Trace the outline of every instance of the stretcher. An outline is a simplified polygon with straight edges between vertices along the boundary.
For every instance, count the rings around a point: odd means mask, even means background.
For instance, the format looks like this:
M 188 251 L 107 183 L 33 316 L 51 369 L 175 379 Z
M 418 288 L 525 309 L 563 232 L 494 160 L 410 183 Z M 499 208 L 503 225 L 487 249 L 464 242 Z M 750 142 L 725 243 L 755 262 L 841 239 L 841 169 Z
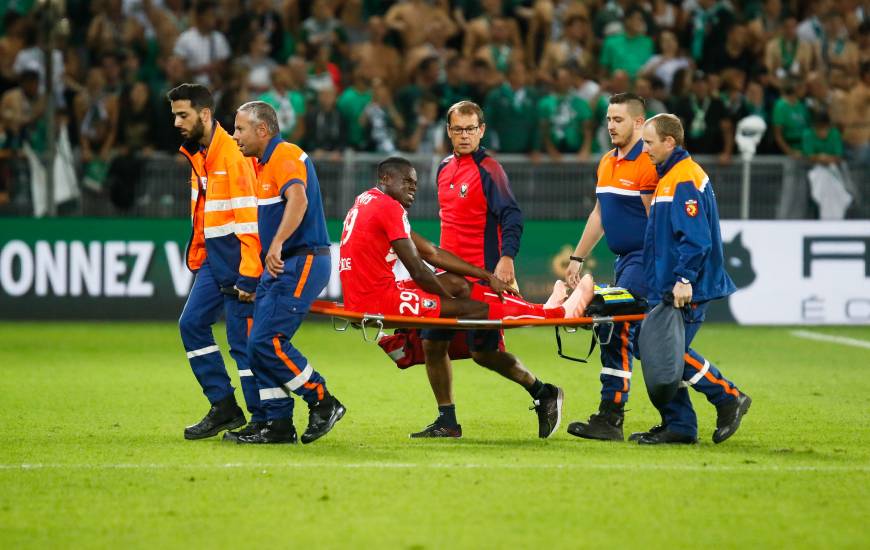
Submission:
M 334 331 L 345 332 L 350 326 L 361 330 L 365 342 L 376 342 L 383 334 L 383 329 L 410 328 L 424 329 L 435 328 L 460 330 L 489 329 L 508 329 L 547 326 L 552 326 L 555 330 L 558 355 L 565 359 L 582 362 L 586 360 L 565 355 L 562 350 L 560 329 L 567 333 L 573 333 L 579 328 L 605 327 L 605 330 L 594 330 L 590 354 L 597 340 L 599 344 L 607 345 L 611 339 L 615 323 L 639 321 L 645 317 L 643 313 L 567 318 L 533 319 L 505 319 L 501 320 L 448 318 L 426 318 L 356 312 L 345 309 L 342 303 L 315 299 L 311 308 L 312 313 L 331 317 Z

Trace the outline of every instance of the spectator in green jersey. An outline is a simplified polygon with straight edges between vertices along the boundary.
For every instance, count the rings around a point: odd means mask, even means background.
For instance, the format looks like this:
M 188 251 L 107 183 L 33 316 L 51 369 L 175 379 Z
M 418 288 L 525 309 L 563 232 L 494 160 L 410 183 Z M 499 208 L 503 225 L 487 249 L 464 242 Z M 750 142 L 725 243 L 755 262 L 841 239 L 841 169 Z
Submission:
M 803 132 L 809 122 L 808 110 L 798 94 L 798 83 L 793 80 L 786 80 L 781 87 L 782 95 L 774 105 L 772 117 L 775 140 L 781 153 L 797 158 L 801 156 L 800 150 L 803 136 Z
M 513 62 L 508 69 L 507 80 L 488 94 L 484 108 L 487 121 L 487 134 L 490 138 L 490 150 L 508 153 L 536 153 L 539 148 L 539 142 L 537 108 L 537 92 L 527 84 L 528 75 L 525 65 L 520 62 Z
M 586 101 L 571 91 L 572 75 L 568 67 L 559 67 L 554 76 L 554 92 L 540 100 L 538 104 L 538 118 L 545 151 L 554 159 L 559 159 L 562 153 L 573 153 L 582 161 L 589 157 L 592 139 L 591 109 Z
M 625 22 L 625 32 L 609 36 L 604 40 L 600 58 L 600 65 L 606 76 L 610 75 L 616 70 L 621 69 L 626 71 L 632 79 L 654 54 L 653 40 L 647 34 L 646 24 L 641 8 L 635 7 L 627 11 Z
M 804 130 L 802 135 L 801 152 L 806 159 L 815 164 L 838 164 L 843 159 L 843 145 L 841 135 L 838 129 L 832 126 L 830 118 L 827 112 L 822 111 L 812 114 L 812 125 Z
M 348 145 L 352 148 L 359 150 L 364 148 L 367 140 L 366 131 L 360 123 L 360 116 L 373 97 L 367 70 L 364 66 L 360 65 L 353 69 L 353 84 L 342 93 L 338 100 L 337 107 L 344 121 L 347 131 Z
M 257 98 L 271 105 L 276 111 L 282 138 L 293 143 L 299 143 L 304 133 L 305 95 L 297 89 L 293 80 L 293 73 L 285 66 L 278 66 L 273 69 L 271 73 L 272 88 Z

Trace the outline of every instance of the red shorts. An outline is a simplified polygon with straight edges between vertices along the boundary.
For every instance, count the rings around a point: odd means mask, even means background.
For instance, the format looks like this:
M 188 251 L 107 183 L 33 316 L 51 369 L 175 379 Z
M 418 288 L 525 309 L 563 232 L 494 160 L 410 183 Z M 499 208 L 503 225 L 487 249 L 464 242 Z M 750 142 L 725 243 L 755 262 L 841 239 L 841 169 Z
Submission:
M 395 287 L 379 300 L 381 305 L 379 313 L 390 315 L 396 315 L 427 318 L 439 318 L 441 309 L 441 300 L 440 296 L 424 291 L 412 280 L 398 281 Z
M 352 304 L 346 303 L 346 307 L 357 312 L 373 314 L 396 315 L 425 318 L 439 318 L 441 310 L 441 298 L 434 294 L 429 293 L 419 288 L 413 280 L 397 281 L 394 287 L 366 294 L 360 298 L 364 298 Z

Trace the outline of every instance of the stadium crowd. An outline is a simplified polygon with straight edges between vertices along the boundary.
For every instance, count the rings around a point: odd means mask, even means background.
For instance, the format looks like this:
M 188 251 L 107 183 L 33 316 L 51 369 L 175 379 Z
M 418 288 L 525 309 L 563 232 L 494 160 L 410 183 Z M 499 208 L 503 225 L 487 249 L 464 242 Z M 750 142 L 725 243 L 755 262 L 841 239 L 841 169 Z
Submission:
M 687 148 L 694 154 L 712 154 L 727 164 L 736 153 L 733 136 L 736 121 L 754 113 L 769 123 L 758 152 L 825 162 L 870 163 L 870 7 L 868 0 L 760 0 L 741 2 L 722 0 L 408 0 L 68 0 L 66 9 L 69 25 L 54 43 L 52 79 L 59 131 L 67 139 L 84 186 L 100 192 L 110 170 L 133 180 L 142 161 L 157 151 L 174 152 L 179 144 L 164 94 L 182 82 L 204 83 L 216 93 L 218 122 L 230 129 L 237 106 L 252 99 L 263 99 L 278 110 L 283 137 L 319 157 L 336 158 L 349 149 L 389 154 L 400 151 L 440 154 L 448 150 L 443 119 L 448 107 L 462 98 L 483 105 L 488 129 L 483 143 L 495 152 L 529 154 L 533 161 L 573 156 L 583 161 L 611 148 L 604 117 L 610 95 L 631 90 L 648 99 L 648 116 L 661 112 L 677 113 L 687 130 Z M 42 22 L 34 0 L 0 0 L 0 196 L 0 202 L 9 201 L 11 162 L 28 147 L 37 153 L 45 150 L 46 67 L 41 47 L 45 42 Z

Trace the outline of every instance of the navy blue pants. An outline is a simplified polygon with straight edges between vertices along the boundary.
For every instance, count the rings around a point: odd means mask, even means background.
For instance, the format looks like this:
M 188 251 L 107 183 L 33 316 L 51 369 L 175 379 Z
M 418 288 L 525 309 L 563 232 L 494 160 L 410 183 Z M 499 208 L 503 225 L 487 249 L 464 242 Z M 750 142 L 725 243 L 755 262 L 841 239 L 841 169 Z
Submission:
M 638 357 L 637 340 L 641 322 L 623 322 L 614 324 L 609 343 L 600 345 L 600 353 L 602 368 L 600 375 L 602 401 L 624 404 L 628 399 L 633 366 L 633 357 Z M 642 250 L 619 257 L 616 262 L 615 285 L 627 289 L 638 297 L 645 297 L 647 290 L 644 275 Z M 595 328 L 600 341 L 606 341 L 611 325 L 603 325 Z
M 254 321 L 248 342 L 248 352 L 251 366 L 259 388 L 259 394 L 266 420 L 292 418 L 293 406 L 292 394 L 300 395 L 309 405 L 323 399 L 326 391 L 325 379 L 317 372 L 291 341 L 314 301 L 328 283 L 331 270 L 330 256 L 292 256 L 285 260 L 284 273 L 274 278 L 265 271 L 257 287 L 254 311 Z
M 209 402 L 214 403 L 228 397 L 234 393 L 221 353 L 214 339 L 212 328 L 223 311 L 225 315 L 227 338 L 230 348 L 230 355 L 236 361 L 246 405 L 253 421 L 262 421 L 264 417 L 262 412 L 257 385 L 248 363 L 247 346 L 248 335 L 254 304 L 241 303 L 236 297 L 221 293 L 219 284 L 214 278 L 206 261 L 196 274 L 192 288 L 179 320 L 181 338 L 194 374 Z
M 688 347 L 703 322 L 707 304 L 699 304 L 688 314 L 684 314 L 687 347 L 684 372 L 684 386 L 681 391 L 685 401 L 674 405 L 673 414 L 678 419 L 673 431 L 692 434 L 697 432 L 697 423 L 686 388 L 690 386 L 703 394 L 714 405 L 739 394 L 731 383 L 724 379 L 716 368 L 708 363 L 701 355 Z M 639 358 L 638 340 L 641 322 L 615 323 L 609 344 L 600 346 L 602 367 L 600 379 L 602 385 L 601 400 L 623 405 L 628 399 L 633 368 L 633 358 Z M 647 289 L 643 272 L 642 253 L 631 253 L 617 259 L 615 285 L 629 289 L 635 296 L 646 297 Z M 606 326 L 600 326 L 596 329 L 600 334 L 610 329 Z
M 672 400 L 660 410 L 663 422 L 669 431 L 686 435 L 697 437 L 697 418 L 692 406 L 687 387 L 691 387 L 696 390 L 702 392 L 710 403 L 715 406 L 738 397 L 740 393 L 732 382 L 725 378 L 717 368 L 697 352 L 689 346 L 700 329 L 704 320 L 708 303 L 694 304 L 689 312 L 684 312 L 686 350 L 684 368 L 681 386 Z

